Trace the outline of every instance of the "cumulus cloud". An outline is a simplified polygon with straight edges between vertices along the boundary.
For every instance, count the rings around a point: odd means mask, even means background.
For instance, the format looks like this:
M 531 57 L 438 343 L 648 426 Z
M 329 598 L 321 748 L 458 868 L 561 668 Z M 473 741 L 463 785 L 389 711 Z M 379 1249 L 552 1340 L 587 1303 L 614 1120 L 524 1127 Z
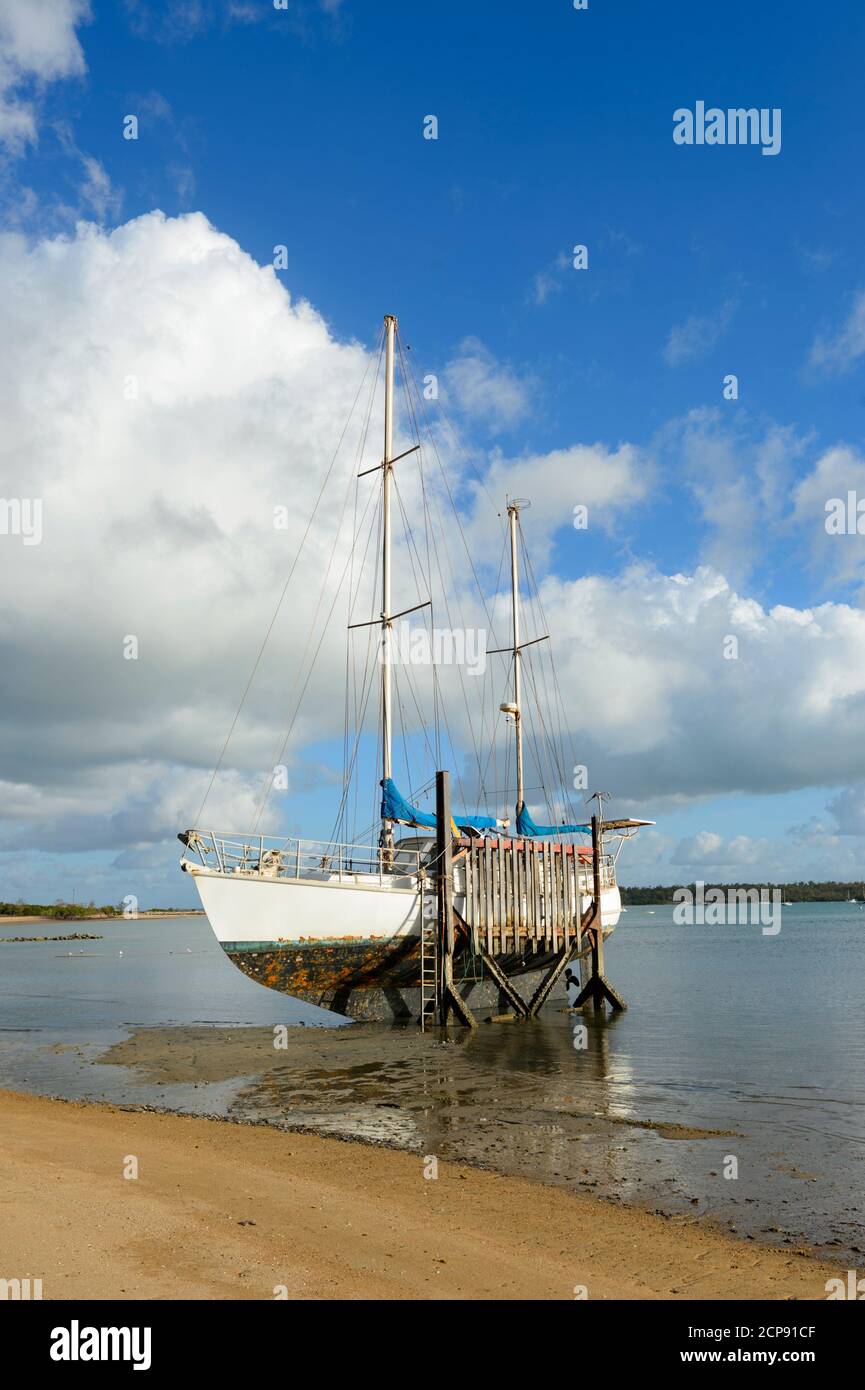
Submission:
M 83 223 L 74 234 L 31 244 L 17 234 L 0 237 L 0 388 L 2 496 L 42 500 L 43 541 L 30 547 L 12 533 L 0 539 L 2 726 L 0 730 L 0 844 L 19 864 L 28 846 L 59 853 L 93 848 L 143 864 L 167 855 L 166 838 L 193 818 L 358 389 L 375 356 L 360 344 L 339 342 L 310 304 L 292 301 L 271 267 L 261 267 L 198 213 L 172 219 L 154 212 L 109 232 Z M 693 574 L 665 575 L 640 565 L 617 576 L 541 580 L 541 596 L 565 699 L 563 732 L 595 782 L 646 811 L 723 793 L 776 791 L 865 780 L 865 613 L 842 604 L 764 610 L 708 565 Z M 357 470 L 378 460 L 379 432 L 338 454 L 327 505 L 320 510 L 227 759 L 211 811 L 230 829 L 249 819 L 308 670 L 307 634 L 313 627 L 323 646 L 287 750 L 290 820 L 299 815 L 298 789 L 320 787 L 339 775 L 314 748 L 342 736 L 345 651 L 344 579 Z M 653 459 L 633 445 L 578 445 L 515 459 L 493 454 L 480 485 L 464 486 L 464 515 L 479 563 L 496 564 L 502 540 L 489 496 L 529 495 L 535 504 L 523 519 L 531 542 L 542 553 L 579 503 L 611 527 L 647 494 Z M 397 551 L 400 600 L 415 602 L 408 552 Z M 399 474 L 408 515 L 421 512 L 410 470 Z M 492 603 L 499 636 L 508 630 L 505 594 Z M 464 594 L 466 621 L 485 622 L 481 606 Z M 526 680 L 539 677 L 542 648 L 532 648 Z M 451 729 L 458 748 L 470 740 L 458 714 Z M 725 638 L 738 637 L 738 660 L 725 660 Z M 123 659 L 128 638 L 138 639 L 138 659 Z M 275 508 L 284 508 L 285 529 L 274 527 Z M 402 448 L 413 440 L 399 421 Z
M 590 779 L 647 808 L 667 797 L 747 793 L 761 794 L 844 783 L 865 774 L 865 612 L 832 602 L 804 611 L 781 605 L 768 609 L 736 592 L 721 575 L 705 567 L 690 575 L 667 576 L 636 566 L 617 578 L 590 577 L 569 584 L 550 575 L 542 585 L 543 606 L 551 630 L 557 634 L 559 679 L 567 693 L 578 756 L 590 768 Z M 738 658 L 726 658 L 729 636 L 738 639 Z
M 80 784 L 83 769 L 115 768 L 118 806 L 131 791 L 135 767 L 204 768 L 211 766 L 261 638 L 368 359 L 361 347 L 338 344 L 309 305 L 291 303 L 271 268 L 262 269 L 198 215 L 172 220 L 154 213 L 107 234 L 84 224 L 75 236 L 29 245 L 17 235 L 1 237 L 0 404 L 6 422 L 2 458 L 3 496 L 42 499 L 43 544 L 27 548 L 19 536 L 4 536 L 0 551 L 3 589 L 18 596 L 2 617 L 4 710 L 3 776 L 35 785 L 52 798 Z M 262 671 L 261 703 L 232 754 L 244 772 L 269 766 L 286 709 L 285 648 L 276 669 Z M 336 517 L 326 514 L 306 553 L 310 573 L 279 636 L 290 647 L 290 631 L 310 623 L 335 536 Z M 337 726 L 342 702 L 325 679 L 313 692 L 305 736 Z M 130 635 L 139 640 L 138 660 L 123 660 L 123 642 Z M 286 529 L 273 527 L 276 507 L 285 507 Z
M 20 153 L 27 144 L 35 141 L 37 133 L 37 92 L 45 83 L 66 77 L 82 75 L 86 69 L 84 57 L 75 29 L 91 17 L 89 0 L 4 0 L 0 13 L 0 141 L 11 153 Z
M 578 445 L 510 458 L 499 452 L 493 452 L 481 483 L 473 484 L 475 512 L 470 524 L 474 548 L 497 557 L 497 538 L 502 533 L 493 509 L 484 507 L 481 498 L 493 499 L 503 509 L 506 497 L 528 499 L 532 507 L 521 514 L 521 522 L 537 567 L 546 565 L 556 533 L 567 527 L 573 532 L 575 506 L 587 507 L 589 526 L 614 527 L 616 520 L 647 496 L 654 474 L 652 455 L 635 445 L 623 443 L 614 449 L 598 443 L 591 445 Z

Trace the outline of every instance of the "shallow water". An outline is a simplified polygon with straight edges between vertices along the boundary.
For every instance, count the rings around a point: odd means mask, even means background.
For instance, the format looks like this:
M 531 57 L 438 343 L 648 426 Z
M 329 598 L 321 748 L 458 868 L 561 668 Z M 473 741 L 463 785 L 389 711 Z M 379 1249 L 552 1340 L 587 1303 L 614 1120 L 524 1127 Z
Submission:
M 102 941 L 0 945 L 0 1085 L 44 1093 L 151 1105 L 334 1133 L 461 1159 L 661 1210 L 673 1220 L 712 1220 L 759 1239 L 816 1246 L 853 1265 L 865 1248 L 865 1021 L 862 1010 L 865 915 L 856 904 L 801 905 L 785 909 L 778 937 L 762 936 L 759 927 L 674 927 L 671 908 L 629 909 L 607 949 L 607 974 L 629 1003 L 628 1013 L 601 1021 L 553 1005 L 537 1023 L 484 1025 L 476 1033 L 420 1034 L 417 1029 L 351 1024 L 250 982 L 223 955 L 203 918 L 77 924 L 71 929 L 102 934 Z M 61 934 L 64 924 L 5 924 L 0 936 Z M 275 1047 L 274 1025 L 289 1024 L 285 1048 Z M 586 1048 L 574 1047 L 573 1028 L 586 1024 Z M 738 1177 L 724 1178 L 736 1159 Z

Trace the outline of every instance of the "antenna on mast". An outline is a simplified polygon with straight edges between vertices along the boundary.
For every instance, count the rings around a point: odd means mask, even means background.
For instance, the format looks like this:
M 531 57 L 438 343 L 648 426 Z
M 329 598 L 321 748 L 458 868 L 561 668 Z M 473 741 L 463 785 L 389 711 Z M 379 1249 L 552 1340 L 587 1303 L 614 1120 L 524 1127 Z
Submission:
M 603 828 L 603 815 L 604 803 L 608 801 L 612 798 L 612 793 L 605 791 L 599 791 L 590 795 L 586 800 L 585 804 L 589 805 L 593 801 L 597 801 L 597 808 L 596 815 L 599 829 Z

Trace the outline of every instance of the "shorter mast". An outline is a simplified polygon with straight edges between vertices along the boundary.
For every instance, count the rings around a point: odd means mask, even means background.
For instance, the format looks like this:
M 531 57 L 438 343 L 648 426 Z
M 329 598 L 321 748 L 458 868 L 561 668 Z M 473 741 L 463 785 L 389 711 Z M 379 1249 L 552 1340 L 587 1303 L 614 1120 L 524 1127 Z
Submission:
M 516 812 L 517 818 L 524 807 L 523 752 L 522 741 L 521 706 L 521 661 L 520 638 L 519 585 L 517 535 L 518 515 L 521 504 L 519 500 L 508 503 L 507 508 L 509 519 L 511 558 L 513 662 L 514 677 L 513 690 L 513 713 L 515 729 L 516 757 Z

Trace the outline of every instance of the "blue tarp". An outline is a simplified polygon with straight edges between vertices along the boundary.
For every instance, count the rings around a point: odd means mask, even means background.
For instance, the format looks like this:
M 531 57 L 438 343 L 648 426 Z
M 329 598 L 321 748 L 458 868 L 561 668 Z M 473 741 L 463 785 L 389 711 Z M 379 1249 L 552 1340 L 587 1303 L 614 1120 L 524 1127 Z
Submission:
M 422 812 L 405 800 L 392 779 L 388 778 L 381 781 L 383 791 L 381 807 L 381 818 L 435 830 L 437 823 L 435 814 Z M 452 818 L 460 828 L 469 827 L 477 829 L 495 829 L 500 824 L 495 818 L 481 815 L 465 815 Z
M 516 825 L 518 835 L 526 837 L 540 837 L 591 831 L 591 826 L 586 824 L 544 825 L 536 825 L 523 802 L 518 811 Z

